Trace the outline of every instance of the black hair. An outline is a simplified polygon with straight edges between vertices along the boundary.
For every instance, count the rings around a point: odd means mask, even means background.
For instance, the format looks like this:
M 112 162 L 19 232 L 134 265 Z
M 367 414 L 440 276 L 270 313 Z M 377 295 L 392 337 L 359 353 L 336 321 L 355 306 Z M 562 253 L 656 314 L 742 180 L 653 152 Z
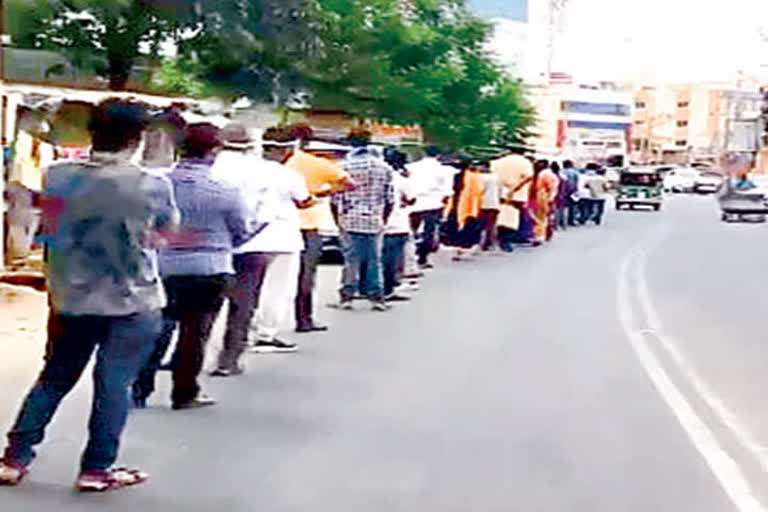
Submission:
M 204 158 L 221 145 L 219 134 L 219 129 L 214 125 L 210 123 L 198 123 L 189 125 L 184 129 L 183 138 L 180 148 L 180 153 L 183 158 Z
M 425 152 L 428 157 L 435 157 L 439 155 L 440 151 L 438 147 L 433 145 L 425 147 Z
M 143 104 L 136 102 L 117 99 L 107 99 L 96 107 L 88 124 L 88 129 L 91 135 L 93 151 L 117 152 L 132 148 L 139 144 L 142 134 L 149 122 L 148 108 Z
M 563 163 L 563 168 L 566 169 L 570 169 L 574 168 L 574 165 L 572 161 L 570 160 L 565 160 Z
M 550 165 L 550 169 L 555 173 L 557 174 L 560 172 L 561 168 L 557 161 L 553 161 Z

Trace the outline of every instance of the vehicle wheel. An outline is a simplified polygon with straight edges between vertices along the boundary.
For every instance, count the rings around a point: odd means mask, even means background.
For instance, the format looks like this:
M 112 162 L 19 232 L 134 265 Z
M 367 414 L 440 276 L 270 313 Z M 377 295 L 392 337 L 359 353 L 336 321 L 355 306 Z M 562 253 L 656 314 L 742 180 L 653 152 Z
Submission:
M 624 206 L 623 203 L 617 202 L 616 201 L 616 206 L 615 204 L 616 210 L 621 210 L 623 207 Z
M 721 216 L 721 221 L 724 222 L 728 222 L 728 214 L 726 213 L 722 213 Z
M 658 205 L 653 205 L 654 212 L 655 211 L 660 211 L 661 207 L 661 205 L 657 204 Z

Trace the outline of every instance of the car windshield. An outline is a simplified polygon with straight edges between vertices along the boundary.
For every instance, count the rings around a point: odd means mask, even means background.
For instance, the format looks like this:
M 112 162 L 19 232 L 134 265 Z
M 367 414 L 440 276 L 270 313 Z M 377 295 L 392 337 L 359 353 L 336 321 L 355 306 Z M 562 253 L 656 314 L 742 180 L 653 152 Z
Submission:
M 621 185 L 629 185 L 652 186 L 658 185 L 661 179 L 657 173 L 626 173 L 621 176 Z

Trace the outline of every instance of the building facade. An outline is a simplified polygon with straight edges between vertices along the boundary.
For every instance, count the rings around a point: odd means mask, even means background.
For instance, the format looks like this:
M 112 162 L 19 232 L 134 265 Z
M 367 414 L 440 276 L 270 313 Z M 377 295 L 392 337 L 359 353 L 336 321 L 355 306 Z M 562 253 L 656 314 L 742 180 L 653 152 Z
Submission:
M 645 86 L 637 88 L 634 92 L 635 105 L 632 150 L 632 159 L 639 162 L 684 163 L 698 160 L 717 162 L 727 153 L 757 153 L 761 148 L 760 137 L 763 128 L 759 117 L 763 98 L 757 90 L 741 89 L 726 85 L 712 84 L 688 84 L 653 87 Z

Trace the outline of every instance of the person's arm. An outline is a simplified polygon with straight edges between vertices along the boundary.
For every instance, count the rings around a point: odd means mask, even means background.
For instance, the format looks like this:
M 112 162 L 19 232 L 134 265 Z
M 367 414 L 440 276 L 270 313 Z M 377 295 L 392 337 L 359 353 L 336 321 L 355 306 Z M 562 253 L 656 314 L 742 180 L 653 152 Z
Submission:
M 393 180 L 393 173 L 396 172 L 387 165 L 382 163 L 379 171 L 382 172 L 381 186 L 382 188 L 380 192 L 382 195 L 384 203 L 383 214 L 383 219 L 384 225 L 387 225 L 390 217 L 394 209 L 395 203 L 394 204 L 395 198 Z
M 238 189 L 228 189 L 228 194 L 226 198 L 229 206 L 225 213 L 225 221 L 230 234 L 233 247 L 238 247 L 247 242 L 267 226 L 264 224 L 258 224 L 256 220 L 252 217 L 253 213 L 250 208 L 242 192 Z
M 290 171 L 293 172 L 292 179 L 293 182 L 291 191 L 292 199 L 297 208 L 302 209 L 307 209 L 315 205 L 316 202 L 309 192 L 304 177 L 295 171 Z

